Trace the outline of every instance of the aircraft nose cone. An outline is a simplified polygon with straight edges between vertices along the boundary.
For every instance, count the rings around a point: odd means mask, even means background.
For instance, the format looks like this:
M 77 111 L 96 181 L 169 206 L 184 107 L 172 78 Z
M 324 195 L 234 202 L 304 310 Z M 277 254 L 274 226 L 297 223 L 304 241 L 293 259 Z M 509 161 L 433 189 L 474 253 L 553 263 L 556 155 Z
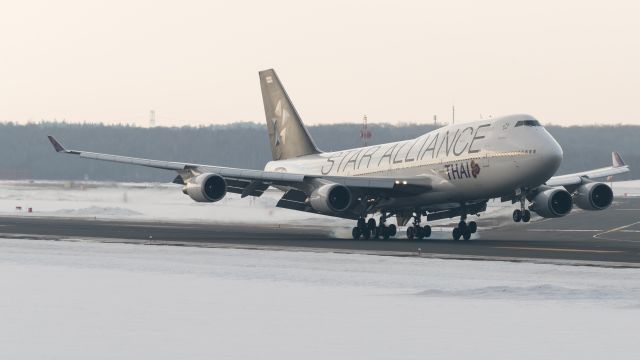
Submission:
M 563 153 L 562 149 L 555 139 L 551 138 L 548 144 L 543 151 L 543 164 L 542 164 L 546 171 L 551 177 L 557 171 L 561 164 L 563 159 Z

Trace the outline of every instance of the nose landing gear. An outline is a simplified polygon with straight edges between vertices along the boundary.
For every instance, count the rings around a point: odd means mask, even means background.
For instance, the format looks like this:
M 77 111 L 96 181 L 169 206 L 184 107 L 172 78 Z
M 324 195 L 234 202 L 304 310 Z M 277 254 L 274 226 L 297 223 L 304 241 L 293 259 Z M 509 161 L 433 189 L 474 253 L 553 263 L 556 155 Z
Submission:
M 525 209 L 525 198 L 524 196 L 520 198 L 520 209 L 518 209 L 514 210 L 513 214 L 513 218 L 514 222 L 521 222 L 519 221 L 525 222 L 525 223 L 530 221 L 531 217 L 531 212 L 527 209 Z

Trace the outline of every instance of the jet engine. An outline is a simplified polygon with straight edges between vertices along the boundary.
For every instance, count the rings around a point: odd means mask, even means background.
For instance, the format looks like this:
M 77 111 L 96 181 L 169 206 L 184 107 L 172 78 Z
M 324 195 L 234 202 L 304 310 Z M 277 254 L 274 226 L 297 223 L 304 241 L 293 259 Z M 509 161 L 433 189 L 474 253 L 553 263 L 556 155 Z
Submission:
M 194 200 L 198 202 L 215 202 L 221 200 L 226 195 L 227 189 L 227 185 L 224 178 L 215 174 L 201 174 L 187 182 L 183 188 L 183 193 L 189 196 Z
M 308 201 L 311 207 L 315 210 L 322 213 L 337 213 L 345 211 L 351 206 L 352 200 L 351 191 L 345 186 L 338 184 L 328 184 L 320 187 L 311 193 Z
M 546 218 L 553 218 L 565 216 L 571 212 L 573 203 L 572 198 L 569 192 L 562 188 L 549 188 L 538 193 L 531 199 L 533 203 L 529 208 L 531 210 L 535 212 L 539 215 Z
M 607 185 L 603 183 L 590 182 L 579 186 L 574 194 L 574 203 L 580 208 L 584 210 L 602 210 L 607 208 L 611 205 L 613 198 L 613 193 L 611 188 Z

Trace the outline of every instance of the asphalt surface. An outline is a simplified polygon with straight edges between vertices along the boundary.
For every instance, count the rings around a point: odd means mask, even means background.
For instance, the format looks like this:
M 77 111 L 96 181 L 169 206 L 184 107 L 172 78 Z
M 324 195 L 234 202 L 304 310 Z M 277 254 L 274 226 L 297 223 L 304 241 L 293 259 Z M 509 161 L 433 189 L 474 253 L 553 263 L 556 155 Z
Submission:
M 73 239 L 93 239 L 99 241 L 127 242 L 163 245 L 284 249 L 350 252 L 402 256 L 424 256 L 465 259 L 550 262 L 585 265 L 624 266 L 640 266 L 640 198 L 620 198 L 606 211 L 584 211 L 574 210 L 568 217 L 542 220 L 530 223 L 512 223 L 504 226 L 484 229 L 482 220 L 477 221 L 480 227 L 477 235 L 470 241 L 450 241 L 450 229 L 434 229 L 434 237 L 440 239 L 408 240 L 399 238 L 386 240 L 361 240 L 341 239 L 331 236 L 330 229 L 297 225 L 283 225 L 211 224 L 99 220 L 89 219 L 42 217 L 25 215 L 19 216 L 0 217 L 0 237 L 68 240 Z

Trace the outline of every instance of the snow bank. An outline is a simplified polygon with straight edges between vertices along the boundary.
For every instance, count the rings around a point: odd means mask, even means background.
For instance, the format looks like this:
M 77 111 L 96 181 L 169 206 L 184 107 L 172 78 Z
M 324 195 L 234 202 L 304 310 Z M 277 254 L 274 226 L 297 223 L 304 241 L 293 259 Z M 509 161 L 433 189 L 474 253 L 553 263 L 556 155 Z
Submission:
M 121 358 L 170 359 L 450 359 L 630 358 L 637 354 L 637 335 L 640 330 L 640 269 L 611 269 L 546 265 L 327 254 L 149 246 L 100 243 L 0 240 L 0 354 L 1 359 L 108 359 Z
M 324 226 L 329 218 L 325 216 L 274 207 L 283 193 L 275 190 L 269 191 L 259 198 L 249 197 L 242 199 L 237 194 L 229 194 L 222 201 L 215 203 L 196 203 L 181 192 L 181 185 L 172 184 L 89 182 L 33 181 L 0 181 L 0 215 L 26 215 L 27 209 L 31 208 L 36 216 L 67 216 L 127 220 L 142 220 L 229 223 L 267 223 L 272 224 L 297 223 Z M 512 223 L 511 216 L 514 207 L 510 202 L 502 203 L 498 200 L 493 200 L 488 203 L 487 212 L 483 213 L 479 220 L 481 226 L 499 226 Z M 640 181 L 615 182 L 612 187 L 617 196 L 629 196 L 640 195 Z M 353 221 L 335 218 L 331 218 L 331 223 L 337 236 L 350 238 Z M 430 223 L 433 227 L 446 226 L 446 233 L 450 232 L 451 224 L 457 220 L 446 219 Z M 474 215 L 468 220 L 478 220 Z M 534 215 L 533 220 L 540 219 Z
M 28 208 L 32 208 L 34 214 L 38 216 L 67 216 L 128 220 L 189 221 L 205 222 L 254 223 L 299 223 L 325 225 L 328 218 L 324 216 L 274 207 L 283 193 L 276 190 L 269 191 L 259 198 L 249 197 L 242 199 L 237 194 L 228 194 L 226 198 L 216 203 L 196 203 L 182 193 L 180 185 L 170 184 L 135 183 L 84 182 L 28 181 L 0 181 L 0 215 L 25 215 Z M 503 204 L 498 201 L 491 201 L 488 206 L 488 210 L 482 217 L 483 221 L 490 219 L 502 219 L 506 221 L 510 219 L 512 209 L 510 204 Z M 332 218 L 330 223 L 337 228 L 336 233 L 343 237 L 351 237 L 351 229 L 354 221 Z M 447 219 L 432 223 L 436 226 L 447 225 L 452 222 Z M 16 211 L 16 207 L 20 207 L 21 211 Z
M 94 216 L 117 217 L 127 217 L 143 215 L 139 212 L 128 209 L 119 207 L 102 207 L 92 206 L 87 208 L 73 209 L 63 209 L 50 212 L 53 214 L 59 214 L 67 216 L 71 215 L 88 216 Z
M 629 181 L 613 182 L 611 185 L 615 196 L 625 196 L 636 197 L 640 196 L 640 180 L 633 180 Z

